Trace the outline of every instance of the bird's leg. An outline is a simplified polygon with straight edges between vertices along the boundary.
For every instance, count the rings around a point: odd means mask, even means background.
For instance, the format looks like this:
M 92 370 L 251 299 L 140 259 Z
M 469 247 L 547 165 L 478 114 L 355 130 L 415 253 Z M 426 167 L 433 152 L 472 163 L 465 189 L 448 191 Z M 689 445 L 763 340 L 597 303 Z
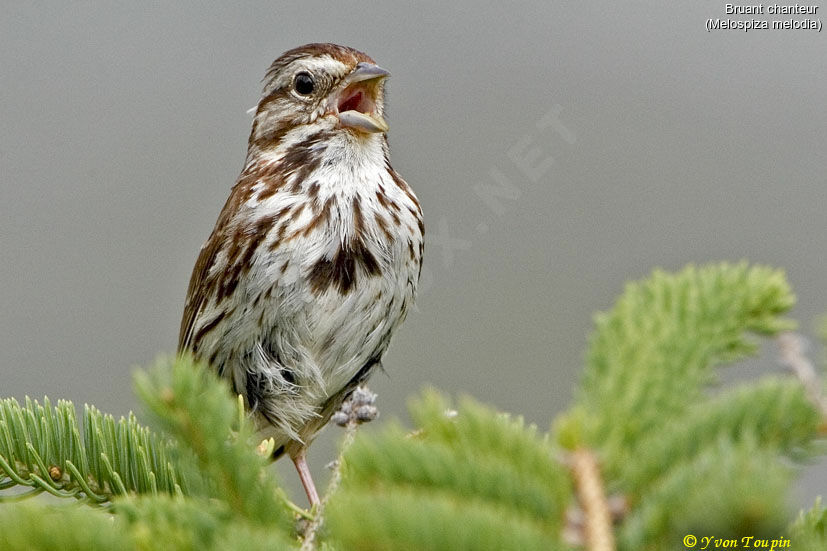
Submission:
M 291 457 L 307 495 L 311 506 L 319 506 L 320 500 L 316 489 L 306 460 L 306 448 L 302 447 L 296 455 Z
M 378 416 L 378 410 L 374 404 L 377 396 L 364 386 L 359 386 L 343 403 L 341 407 L 331 418 L 333 422 L 341 426 L 350 428 L 351 439 L 356 426 L 374 419 Z M 312 507 L 321 503 L 306 461 L 306 447 L 301 447 L 291 458 L 295 466 Z

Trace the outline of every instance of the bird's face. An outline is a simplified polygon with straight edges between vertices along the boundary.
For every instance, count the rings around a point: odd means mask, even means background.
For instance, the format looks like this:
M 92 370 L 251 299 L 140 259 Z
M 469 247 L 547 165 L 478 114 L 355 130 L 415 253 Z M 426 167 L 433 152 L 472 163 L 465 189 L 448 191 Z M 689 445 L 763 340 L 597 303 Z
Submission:
M 278 143 L 289 131 L 303 127 L 310 132 L 319 127 L 365 135 L 384 133 L 389 128 L 383 117 L 384 79 L 390 74 L 363 53 L 351 49 L 327 44 L 312 44 L 287 52 L 274 62 L 267 74 L 261 100 L 258 106 L 250 141 L 261 146 Z

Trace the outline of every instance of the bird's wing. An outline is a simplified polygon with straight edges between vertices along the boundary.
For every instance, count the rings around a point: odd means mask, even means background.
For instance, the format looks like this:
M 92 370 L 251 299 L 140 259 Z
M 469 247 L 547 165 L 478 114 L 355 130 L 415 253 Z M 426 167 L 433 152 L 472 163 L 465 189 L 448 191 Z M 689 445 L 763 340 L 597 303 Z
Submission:
M 210 273 L 220 251 L 238 237 L 233 233 L 239 231 L 238 225 L 233 221 L 240 217 L 244 218 L 239 214 L 244 203 L 249 197 L 255 184 L 260 183 L 265 177 L 267 186 L 276 189 L 282 186 L 283 180 L 271 174 L 263 174 L 257 171 L 257 166 L 253 164 L 246 167 L 236 182 L 219 216 L 212 233 L 201 249 L 190 279 L 179 335 L 178 352 L 192 348 L 193 330 L 199 316 L 212 298 L 217 295 L 221 300 L 221 293 L 227 289 L 219 289 L 221 282 L 220 274 Z M 226 268 L 238 276 L 238 262 L 243 261 L 243 257 L 238 256 L 233 259 L 234 265 Z
M 179 353 L 190 348 L 193 328 L 197 317 L 201 311 L 208 293 L 206 286 L 207 275 L 211 266 L 220 247 L 222 233 L 217 225 L 210 237 L 201 248 L 190 279 L 179 334 L 178 349 Z

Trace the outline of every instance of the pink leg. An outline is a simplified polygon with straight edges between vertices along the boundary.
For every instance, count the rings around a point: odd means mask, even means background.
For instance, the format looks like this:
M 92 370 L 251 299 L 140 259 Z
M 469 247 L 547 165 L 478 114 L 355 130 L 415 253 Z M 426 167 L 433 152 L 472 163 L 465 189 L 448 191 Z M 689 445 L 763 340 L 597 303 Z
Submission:
M 320 504 L 320 500 L 317 492 L 308 466 L 306 460 L 306 449 L 302 448 L 296 456 L 291 458 L 295 466 L 307 495 L 310 502 L 311 506 Z

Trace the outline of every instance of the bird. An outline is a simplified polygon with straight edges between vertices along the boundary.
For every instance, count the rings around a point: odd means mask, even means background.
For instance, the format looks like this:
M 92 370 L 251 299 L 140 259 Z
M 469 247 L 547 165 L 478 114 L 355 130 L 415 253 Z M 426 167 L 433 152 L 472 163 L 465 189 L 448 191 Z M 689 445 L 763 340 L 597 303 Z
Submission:
M 274 459 L 287 454 L 293 461 L 311 506 L 320 502 L 306 458 L 308 445 L 347 398 L 379 368 L 391 339 L 415 301 L 424 248 L 423 212 L 415 192 L 390 165 L 385 114 L 385 87 L 389 72 L 359 50 L 330 43 L 312 43 L 286 51 L 267 70 L 252 124 L 245 163 L 207 241 L 201 247 L 189 282 L 180 329 L 178 350 L 210 365 L 244 400 L 245 405 L 261 436 L 275 439 Z

